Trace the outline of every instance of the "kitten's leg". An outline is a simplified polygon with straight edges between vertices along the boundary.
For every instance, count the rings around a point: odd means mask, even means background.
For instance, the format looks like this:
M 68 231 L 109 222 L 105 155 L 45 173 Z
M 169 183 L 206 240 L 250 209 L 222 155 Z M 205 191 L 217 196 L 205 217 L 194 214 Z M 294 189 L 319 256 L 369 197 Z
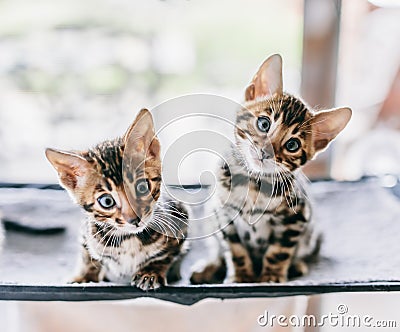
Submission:
M 166 247 L 159 254 L 155 256 L 153 260 L 148 263 L 143 267 L 134 275 L 132 279 L 131 284 L 143 290 L 150 290 L 159 288 L 167 284 L 167 273 L 171 265 L 181 252 L 181 248 L 184 242 L 178 239 L 166 238 L 165 243 Z
M 167 284 L 166 274 L 171 264 L 172 260 L 172 256 L 168 256 L 163 259 L 151 262 L 140 270 L 132 279 L 131 285 L 135 286 L 145 291 L 150 290 L 157 289 Z
M 235 227 L 233 223 L 231 223 L 222 230 L 225 239 L 228 243 L 229 248 L 234 270 L 233 282 L 241 283 L 254 282 L 255 280 L 253 265 L 250 255 L 247 249 L 242 244 L 238 235 Z
M 167 283 L 173 283 L 178 281 L 182 279 L 181 269 L 182 263 L 189 251 L 190 247 L 189 243 L 185 241 L 182 245 L 178 243 L 178 246 L 180 246 L 180 252 L 173 260 L 168 270 L 167 271 Z M 186 232 L 185 235 L 186 237 Z
M 178 281 L 181 280 L 182 276 L 181 275 L 181 268 L 183 257 L 180 257 L 174 261 L 171 265 L 167 272 L 167 282 L 169 283 L 173 283 Z
M 260 279 L 261 282 L 287 282 L 288 271 L 291 264 L 291 260 L 294 255 L 296 248 L 294 247 L 289 248 L 283 247 L 279 244 L 273 244 L 268 247 L 266 254 L 265 253 L 263 260 L 263 268 Z
M 301 264 L 294 267 L 300 268 L 300 271 L 306 272 L 304 264 L 294 261 L 295 256 L 300 239 L 303 233 L 306 220 L 301 212 L 299 214 L 286 216 L 283 219 L 281 224 L 274 227 L 273 232 L 269 240 L 269 245 L 263 259 L 263 267 L 260 278 L 260 282 L 286 282 L 288 278 L 288 273 L 289 269 L 292 264 Z M 282 226 L 285 226 L 284 230 L 281 230 Z
M 73 283 L 98 282 L 102 280 L 102 266 L 99 261 L 92 258 L 86 246 L 83 243 L 78 267 L 79 270 L 77 274 L 70 282 Z

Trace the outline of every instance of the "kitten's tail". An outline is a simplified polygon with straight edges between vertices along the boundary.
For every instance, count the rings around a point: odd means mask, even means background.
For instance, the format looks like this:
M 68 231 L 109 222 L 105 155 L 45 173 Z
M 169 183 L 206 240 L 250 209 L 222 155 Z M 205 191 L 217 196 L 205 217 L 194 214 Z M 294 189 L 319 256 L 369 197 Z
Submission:
M 323 239 L 323 238 L 322 234 L 318 234 L 311 252 L 309 253 L 305 256 L 300 259 L 293 261 L 289 268 L 288 273 L 288 279 L 298 278 L 307 274 L 309 270 L 309 264 L 317 263 L 318 259 L 320 250 Z
M 182 279 L 181 270 L 182 261 L 184 260 L 189 250 L 189 244 L 185 241 L 181 249 L 181 253 L 180 254 L 172 263 L 170 267 L 167 272 L 167 280 L 168 284 L 172 283 L 177 282 Z
M 323 242 L 323 234 L 321 233 L 319 234 L 318 234 L 313 248 L 311 252 L 305 257 L 304 256 L 304 261 L 307 263 L 315 263 L 317 260 L 319 256 L 320 251 L 322 242 Z

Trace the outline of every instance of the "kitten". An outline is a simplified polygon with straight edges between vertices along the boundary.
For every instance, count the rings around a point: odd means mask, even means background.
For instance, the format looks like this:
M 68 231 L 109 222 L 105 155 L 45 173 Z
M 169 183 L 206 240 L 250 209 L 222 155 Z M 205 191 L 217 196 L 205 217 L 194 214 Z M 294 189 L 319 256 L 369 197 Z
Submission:
M 283 91 L 282 76 L 282 58 L 278 55 L 273 55 L 263 63 L 245 91 L 245 104 L 237 113 L 235 131 L 235 145 L 227 158 L 218 171 L 217 195 L 223 209 L 215 209 L 214 213 L 221 227 L 223 236 L 228 246 L 228 254 L 227 266 L 233 266 L 233 282 L 285 282 L 289 278 L 304 275 L 308 269 L 306 261 L 318 253 L 321 238 L 311 225 L 311 207 L 301 182 L 302 176 L 298 169 L 326 148 L 329 144 L 345 127 L 351 117 L 351 109 L 341 108 L 316 113 L 299 99 Z M 215 272 L 221 273 L 224 268 L 219 259 L 219 263 L 210 264 L 201 272 L 194 272 L 191 279 L 192 283 L 205 283 L 215 281 Z
M 79 283 L 93 281 L 129 282 L 143 290 L 155 289 L 167 284 L 167 273 L 183 252 L 183 245 L 187 230 L 188 213 L 180 203 L 165 198 L 162 194 L 160 144 L 155 135 L 153 120 L 149 110 L 143 109 L 123 137 L 101 143 L 88 151 L 78 152 L 66 152 L 50 149 L 46 149 L 46 156 L 58 173 L 60 183 L 69 193 L 73 200 L 85 209 L 87 216 L 84 225 L 82 251 L 79 273 L 72 281 Z

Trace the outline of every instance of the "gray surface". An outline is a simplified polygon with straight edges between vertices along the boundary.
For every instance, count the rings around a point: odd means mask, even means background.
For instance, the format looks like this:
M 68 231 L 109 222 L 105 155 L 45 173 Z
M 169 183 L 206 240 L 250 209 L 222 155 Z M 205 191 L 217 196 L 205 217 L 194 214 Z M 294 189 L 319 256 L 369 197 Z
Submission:
M 312 266 L 309 275 L 289 283 L 310 285 L 341 282 L 400 281 L 400 238 L 400 200 L 388 190 L 380 187 L 377 181 L 371 180 L 357 183 L 318 182 L 311 185 L 311 191 L 315 201 L 315 217 L 325 236 L 320 260 Z M 0 189 L 0 208 L 6 217 L 38 225 L 66 226 L 67 231 L 60 235 L 34 236 L 7 231 L 0 267 L 0 280 L 5 283 L 36 284 L 61 284 L 73 275 L 78 247 L 78 235 L 82 214 L 79 208 L 75 207 L 65 192 L 54 190 L 20 189 Z M 205 240 L 191 240 L 192 252 L 184 266 L 187 271 L 193 261 L 200 257 L 206 258 L 208 251 L 204 246 Z M 201 213 L 201 208 L 196 208 L 195 214 Z M 184 275 L 187 280 L 188 272 Z
M 35 226 L 66 226 L 66 232 L 58 235 L 31 235 L 15 232 L 7 231 L 0 261 L 0 280 L 4 282 L 23 283 L 39 283 L 43 284 L 64 282 L 70 278 L 73 273 L 79 247 L 78 236 L 82 214 L 79 208 L 72 203 L 66 192 L 58 190 L 16 189 L 0 189 L 0 208 L 5 219 L 17 220 L 25 224 L 31 224 Z

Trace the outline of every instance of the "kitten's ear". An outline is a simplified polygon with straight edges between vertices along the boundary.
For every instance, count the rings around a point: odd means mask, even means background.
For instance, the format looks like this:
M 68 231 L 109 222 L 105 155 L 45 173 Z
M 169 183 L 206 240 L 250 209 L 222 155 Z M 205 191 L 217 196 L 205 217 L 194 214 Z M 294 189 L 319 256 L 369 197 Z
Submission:
M 250 84 L 246 89 L 245 94 L 245 100 L 250 101 L 255 99 L 258 97 L 265 97 L 274 95 L 275 93 L 282 94 L 283 92 L 282 67 L 282 57 L 278 54 L 274 54 L 265 60 L 253 78 Z
M 123 138 L 125 145 L 129 149 L 134 149 L 134 151 L 142 153 L 151 157 L 160 158 L 160 144 L 155 134 L 154 124 L 152 116 L 150 112 L 146 109 L 142 109 L 137 116 L 134 122 L 128 129 Z
M 45 151 L 46 156 L 49 161 L 56 170 L 58 174 L 61 183 L 66 189 L 73 190 L 77 188 L 82 180 L 87 175 L 88 171 L 91 167 L 90 163 L 80 155 L 74 153 L 68 152 L 47 148 Z
M 315 152 L 320 152 L 327 148 L 329 144 L 346 126 L 352 116 L 352 112 L 350 108 L 338 108 L 330 110 L 321 112 L 316 114 L 312 122 L 313 142 Z

